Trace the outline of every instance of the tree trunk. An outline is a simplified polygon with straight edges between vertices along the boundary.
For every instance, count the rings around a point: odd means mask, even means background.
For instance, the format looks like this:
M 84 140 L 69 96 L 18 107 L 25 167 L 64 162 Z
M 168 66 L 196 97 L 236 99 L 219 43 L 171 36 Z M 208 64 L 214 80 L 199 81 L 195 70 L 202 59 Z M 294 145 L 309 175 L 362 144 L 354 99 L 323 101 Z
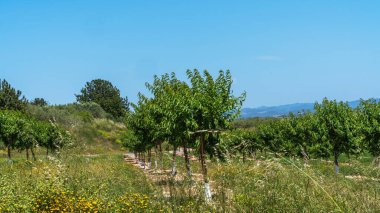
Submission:
M 173 151 L 172 164 L 172 173 L 171 171 L 172 176 L 175 176 L 177 173 L 176 163 L 176 159 L 177 147 L 174 147 Z
M 338 174 L 339 172 L 339 168 L 338 157 L 339 157 L 337 153 L 334 153 L 334 161 L 335 173 Z
M 11 144 L 9 143 L 7 147 L 8 160 L 11 161 Z
M 202 151 L 202 146 L 199 146 L 199 153 L 203 152 Z M 202 164 L 201 159 L 201 155 L 199 154 L 198 158 L 199 162 L 201 162 Z M 204 150 L 203 149 L 203 151 L 204 151 Z
M 46 149 L 46 159 L 48 157 L 49 151 L 48 146 Z
M 143 168 L 145 171 L 146 167 L 146 153 L 145 150 L 142 154 L 143 164 Z
M 138 156 L 136 151 L 134 151 L 135 162 L 138 163 Z
M 307 148 L 305 146 L 301 146 L 301 153 L 303 157 L 306 164 L 308 164 L 309 160 L 309 157 L 307 153 Z
M 142 154 L 143 153 L 139 152 L 139 165 L 142 166 L 143 166 L 142 158 Z
M 155 163 L 154 161 L 155 165 L 155 169 L 156 171 L 158 166 L 157 163 L 157 156 L 158 158 L 157 151 L 157 146 L 156 144 L 154 148 L 155 154 Z
M 159 148 L 160 154 L 160 158 L 161 170 L 162 172 L 164 168 L 163 161 L 163 154 L 162 145 L 160 142 Z
M 187 141 L 185 138 L 183 146 L 184 158 L 185 156 L 186 169 L 188 178 L 191 179 L 191 170 L 190 161 L 187 148 Z
M 244 164 L 246 161 L 246 154 L 244 150 L 242 153 L 243 157 L 242 155 L 243 159 L 242 158 Z
M 36 157 L 34 152 L 34 148 L 32 147 L 31 146 L 31 150 L 32 156 L 34 161 L 36 161 Z
M 210 202 L 212 198 L 211 193 L 211 188 L 209 182 L 209 180 L 207 174 L 207 168 L 205 156 L 204 150 L 205 146 L 205 134 L 203 133 L 201 133 L 200 140 L 200 157 L 201 161 L 202 171 L 204 182 L 205 192 L 205 196 L 206 202 Z
M 151 149 L 149 149 L 148 152 L 148 169 L 151 169 Z
M 251 153 L 251 155 L 253 159 L 253 160 L 257 160 L 256 152 L 254 149 Z
M 28 161 L 29 159 L 29 148 L 26 148 L 26 157 Z
M 378 156 L 377 159 L 377 167 L 380 168 L 380 156 Z

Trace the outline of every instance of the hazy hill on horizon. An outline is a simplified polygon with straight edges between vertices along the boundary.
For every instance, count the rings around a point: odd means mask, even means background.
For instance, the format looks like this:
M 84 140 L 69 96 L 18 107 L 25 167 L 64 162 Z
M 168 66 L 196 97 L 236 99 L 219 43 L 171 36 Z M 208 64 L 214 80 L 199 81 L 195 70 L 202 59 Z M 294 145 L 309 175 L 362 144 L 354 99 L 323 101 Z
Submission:
M 296 113 L 304 111 L 311 111 L 311 113 L 314 109 L 314 103 L 293 103 L 295 104 L 290 104 L 274 106 L 265 106 L 254 108 L 243 108 L 241 114 L 241 118 L 263 117 L 279 117 L 287 115 L 292 112 L 292 113 Z M 349 101 L 348 104 L 353 108 L 357 107 L 360 103 L 360 100 L 356 100 L 354 101 Z M 379 101 L 380 99 L 375 99 Z

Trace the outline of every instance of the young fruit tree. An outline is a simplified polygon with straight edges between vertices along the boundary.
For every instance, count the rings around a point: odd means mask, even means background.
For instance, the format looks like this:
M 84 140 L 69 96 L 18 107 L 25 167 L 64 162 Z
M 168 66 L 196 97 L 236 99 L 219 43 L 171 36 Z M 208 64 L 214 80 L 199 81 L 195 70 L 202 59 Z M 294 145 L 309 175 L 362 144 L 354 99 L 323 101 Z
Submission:
M 364 145 L 367 150 L 375 157 L 376 157 L 375 161 L 377 161 L 377 165 L 380 169 L 380 103 L 373 99 L 364 101 L 362 100 L 359 106 L 361 120 L 363 124 L 362 132 L 364 136 Z
M 134 135 L 129 137 L 133 139 L 125 144 L 126 147 L 134 151 L 136 155 L 140 156 L 145 157 L 146 152 L 148 152 L 148 164 L 150 167 L 151 161 L 151 149 L 156 145 L 155 142 L 160 131 L 160 122 L 155 119 L 155 114 L 157 107 L 155 103 L 154 99 L 146 97 L 139 92 L 139 99 L 137 104 L 132 104 L 133 110 L 129 115 L 127 121 L 127 126 L 130 130 L 130 133 Z M 145 164 L 145 159 L 139 159 L 144 166 Z
M 321 104 L 315 103 L 315 114 L 317 118 L 319 124 L 322 130 L 323 137 L 326 141 L 326 143 L 331 148 L 323 155 L 328 156 L 332 154 L 334 158 L 335 172 L 339 174 L 339 166 L 338 159 L 340 155 L 344 153 L 348 155 L 355 154 L 359 154 L 361 150 L 360 144 L 362 139 L 360 132 L 360 124 L 359 120 L 358 113 L 349 106 L 348 103 L 334 101 L 330 101 L 325 98 Z M 323 140 L 321 143 L 325 143 Z
M 261 148 L 261 152 L 262 150 L 266 156 L 267 152 L 267 151 L 271 151 L 277 154 L 280 152 L 286 152 L 288 146 L 289 147 L 290 140 L 286 137 L 287 135 L 287 120 L 283 118 L 273 120 L 269 122 L 263 123 L 259 125 L 256 131 L 258 143 L 262 145 Z
M 26 152 L 26 159 L 29 160 L 29 151 L 33 152 L 32 153 L 33 160 L 36 160 L 34 149 L 37 145 L 38 143 L 36 135 L 39 134 L 36 130 L 35 126 L 37 125 L 37 121 L 33 119 L 29 118 L 30 119 L 22 119 L 19 126 L 22 131 L 20 131 L 16 145 L 16 146 L 20 151 L 25 150 Z
M 0 110 L 0 140 L 3 142 L 7 149 L 7 152 L 8 160 L 11 161 L 11 150 L 16 147 L 16 143 L 20 136 L 21 130 L 22 132 L 21 123 L 22 121 L 20 112 L 12 111 L 6 111 Z
M 194 134 L 198 135 L 200 139 L 200 158 L 204 183 L 206 201 L 211 201 L 211 190 L 208 176 L 205 152 L 205 147 L 209 145 L 214 145 L 215 143 L 210 144 L 214 139 L 218 139 L 218 137 L 213 137 L 214 134 L 218 134 L 219 132 L 229 128 L 231 124 L 239 115 L 242 104 L 245 99 L 245 93 L 238 97 L 235 97 L 231 88 L 233 82 L 231 74 L 228 70 L 226 72 L 220 71 L 218 76 L 215 80 L 208 71 L 204 71 L 203 75 L 197 70 L 187 70 L 187 76 L 191 83 L 191 96 L 193 97 L 190 103 L 192 107 L 192 118 L 195 124 L 195 129 Z
M 189 133 L 194 127 L 194 122 L 192 122 L 191 99 L 189 86 L 184 82 L 177 79 L 175 73 L 171 73 L 171 75 L 167 74 L 160 76 L 162 77 L 154 76 L 153 84 L 146 84 L 147 88 L 154 96 L 154 102 L 157 107 L 152 110 L 155 118 L 160 118 L 155 122 L 160 125 L 161 132 L 166 133 L 166 138 L 173 147 L 172 170 L 172 175 L 175 176 L 177 172 L 176 165 L 177 148 L 181 146 L 183 147 L 185 157 L 186 167 L 188 177 L 191 176 L 189 156 L 187 150 L 188 142 L 190 138 Z
M 299 113 L 298 115 L 290 114 L 288 118 L 287 136 L 290 142 L 291 141 L 290 145 L 289 150 L 294 155 L 298 156 L 302 156 L 306 164 L 310 157 L 309 152 L 310 148 L 312 148 L 318 138 L 318 125 L 315 118 L 314 114 L 307 112 L 303 113 Z

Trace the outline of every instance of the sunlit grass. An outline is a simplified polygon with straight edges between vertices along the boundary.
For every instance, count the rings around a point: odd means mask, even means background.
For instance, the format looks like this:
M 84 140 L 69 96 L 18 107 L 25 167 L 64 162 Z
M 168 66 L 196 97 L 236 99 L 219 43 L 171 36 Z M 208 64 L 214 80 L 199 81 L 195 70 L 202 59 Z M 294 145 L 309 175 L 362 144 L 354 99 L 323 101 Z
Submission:
M 0 207 L 1 211 L 19 212 L 26 211 L 48 212 L 52 210 L 58 212 L 97 212 L 126 212 L 146 211 L 157 212 L 161 210 L 165 212 L 249 212 L 253 211 L 262 212 L 375 212 L 380 210 L 380 204 L 377 199 L 380 192 L 380 170 L 373 166 L 370 160 L 358 158 L 350 160 L 342 158 L 341 174 L 334 174 L 333 166 L 331 162 L 319 159 L 311 160 L 307 166 L 302 160 L 295 158 L 275 158 L 269 155 L 264 159 L 263 155 L 259 155 L 256 161 L 251 159 L 245 162 L 239 157 L 229 159 L 229 163 L 212 160 L 208 163 L 210 177 L 213 190 L 213 201 L 208 204 L 204 202 L 202 185 L 201 181 L 195 177 L 201 173 L 199 161 L 191 161 L 192 171 L 195 175 L 192 183 L 168 178 L 164 178 L 159 184 L 151 179 L 140 169 L 123 161 L 123 154 L 106 153 L 95 155 L 82 155 L 62 153 L 60 157 L 50 157 L 46 159 L 41 149 L 37 161 L 26 161 L 23 153 L 15 153 L 13 162 L 9 163 L 6 158 L 0 158 L 0 194 L 1 200 Z M 185 165 L 183 157 L 176 157 L 180 176 L 185 174 Z M 170 170 L 172 153 L 164 153 L 164 168 Z M 369 177 L 374 179 L 362 180 L 346 178 L 355 175 Z M 164 196 L 162 187 L 170 187 L 170 194 Z M 189 191 L 190 186 L 195 189 Z

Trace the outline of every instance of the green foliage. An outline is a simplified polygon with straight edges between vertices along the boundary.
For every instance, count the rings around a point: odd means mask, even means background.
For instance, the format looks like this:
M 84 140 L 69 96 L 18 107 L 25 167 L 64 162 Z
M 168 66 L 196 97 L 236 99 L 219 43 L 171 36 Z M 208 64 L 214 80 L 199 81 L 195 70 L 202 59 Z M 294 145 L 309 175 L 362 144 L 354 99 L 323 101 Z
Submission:
M 42 142 L 41 137 L 41 136 L 45 134 L 45 132 L 40 130 L 39 126 L 40 126 L 42 122 L 39 122 L 34 119 L 21 119 L 19 125 L 20 130 L 19 133 L 17 142 L 16 146 L 20 151 L 25 149 L 29 150 L 34 148 L 38 146 L 39 142 Z
M 260 151 L 261 150 L 263 151 L 270 150 L 277 153 L 280 152 L 285 152 L 286 150 L 285 146 L 289 141 L 290 140 L 284 136 L 288 135 L 286 133 L 286 126 L 287 124 L 286 119 L 279 119 L 277 120 L 273 120 L 272 122 L 264 123 L 258 126 L 257 131 L 258 140 L 260 141 L 261 147 Z
M 144 152 L 147 148 L 152 146 L 154 141 L 155 137 L 160 134 L 165 134 L 157 131 L 157 125 L 153 119 L 151 110 L 152 106 L 152 101 L 143 96 L 144 95 L 139 94 L 139 101 L 137 105 L 132 105 L 134 108 L 134 113 L 130 114 L 127 120 L 127 127 L 133 131 L 134 136 L 129 135 L 132 132 L 128 132 L 127 135 L 130 139 L 130 144 L 123 143 L 125 147 L 130 148 L 134 151 Z
M 76 96 L 78 102 L 81 103 L 94 102 L 98 104 L 107 112 L 111 114 L 115 118 L 119 118 L 124 116 L 129 110 L 129 106 L 128 99 L 120 97 L 120 93 L 119 89 L 112 85 L 112 83 L 108 81 L 100 79 L 96 79 L 89 82 L 87 82 L 84 88 L 81 89 L 81 94 L 77 95 Z
M 139 148 L 140 141 L 139 140 L 136 136 L 131 130 L 128 130 L 123 133 L 122 132 L 121 142 L 122 146 L 128 149 L 129 150 L 138 150 Z
M 53 106 L 49 106 L 43 107 L 32 105 L 28 105 L 26 110 L 28 114 L 40 120 L 46 121 L 53 120 L 55 121 L 67 129 L 71 128 L 71 127 L 80 125 L 83 123 L 89 123 L 96 119 L 109 119 L 113 117 L 104 111 L 101 106 L 92 102 L 88 103 L 84 103 L 76 104 L 78 103 L 70 104 Z
M 244 102 L 246 94 L 244 93 L 239 97 L 233 96 L 231 88 L 232 84 L 232 77 L 229 71 L 220 71 L 218 77 L 214 80 L 210 73 L 207 71 L 203 71 L 203 77 L 198 70 L 187 70 L 187 76 L 191 83 L 191 95 L 193 98 L 191 105 L 192 105 L 193 114 L 197 130 L 206 130 L 225 129 L 230 127 L 232 121 L 233 121 L 239 116 L 242 104 Z
M 318 142 L 320 134 L 317 121 L 315 115 L 308 112 L 302 113 L 304 114 L 299 113 L 298 115 L 290 114 L 288 118 L 284 119 L 287 121 L 285 125 L 285 134 L 288 139 L 287 148 L 286 147 L 287 152 L 294 156 L 303 156 L 305 159 L 309 159 L 309 151 L 313 149 Z M 316 154 L 322 154 L 321 152 Z
M 27 109 L 28 114 L 31 116 L 48 123 L 52 121 L 62 129 L 63 129 L 65 134 L 69 131 L 72 142 L 70 147 L 71 151 L 80 153 L 95 154 L 103 151 L 104 150 L 117 150 L 121 148 L 119 144 L 122 132 L 125 131 L 125 125 L 122 124 L 113 120 L 111 115 L 107 113 L 96 103 L 84 103 L 82 104 L 70 104 L 54 106 L 41 107 L 29 105 Z
M 149 108 L 153 118 L 156 125 L 156 130 L 155 137 L 160 138 L 166 137 L 174 146 L 178 146 L 184 140 L 188 140 L 189 132 L 194 129 L 194 123 L 192 119 L 192 115 L 190 89 L 186 83 L 177 79 L 174 73 L 170 74 L 172 75 L 166 74 L 160 77 L 154 76 L 154 81 L 152 85 L 146 84 L 149 91 L 154 95 Z
M 221 142 L 215 146 L 216 152 L 219 153 L 218 157 L 222 160 L 227 160 L 236 155 L 243 154 L 243 159 L 244 161 L 247 155 L 251 157 L 256 158 L 256 152 L 262 148 L 259 140 L 258 136 L 255 131 L 251 130 L 236 129 L 236 130 L 231 131 L 221 135 Z

